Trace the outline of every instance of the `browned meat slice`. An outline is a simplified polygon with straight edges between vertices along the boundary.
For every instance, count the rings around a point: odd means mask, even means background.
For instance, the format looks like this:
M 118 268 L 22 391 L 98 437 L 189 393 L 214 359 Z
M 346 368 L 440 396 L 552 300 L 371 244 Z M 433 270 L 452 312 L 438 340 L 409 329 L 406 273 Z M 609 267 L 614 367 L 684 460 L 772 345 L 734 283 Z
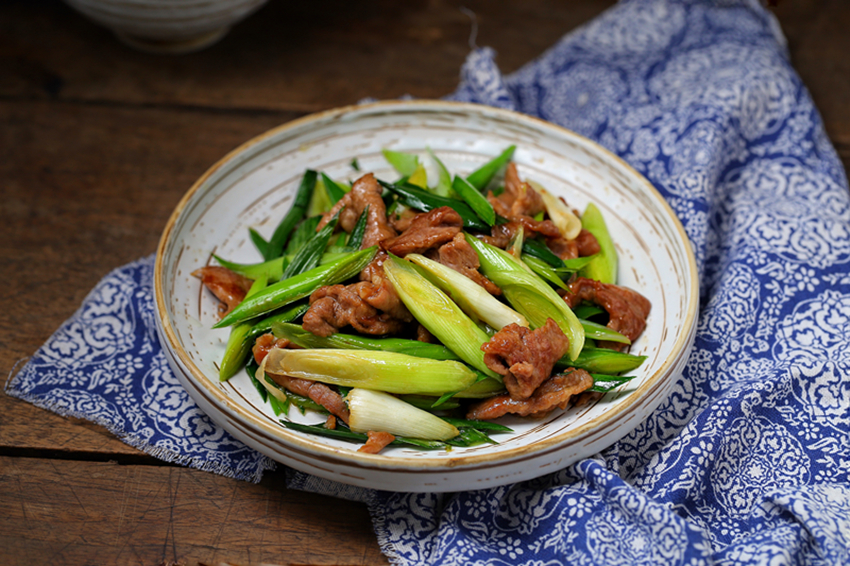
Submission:
M 304 379 L 289 377 L 289 376 L 266 373 L 273 381 L 282 387 L 293 393 L 307 397 L 324 407 L 333 415 L 348 423 L 350 414 L 347 406 L 342 396 L 324 384 Z
M 579 257 L 579 248 L 577 240 L 567 240 L 559 235 L 559 237 L 547 239 L 547 247 L 562 260 L 574 259 Z
M 463 233 L 458 233 L 451 241 L 443 245 L 439 249 L 428 254 L 428 257 L 464 275 L 482 287 L 493 295 L 501 295 L 501 289 L 493 282 L 478 271 L 480 264 L 479 258 L 474 249 L 467 241 Z
M 337 427 L 336 417 L 333 415 L 328 415 L 328 416 L 325 423 L 325 428 L 329 430 L 335 430 Z
M 380 249 L 369 264 L 360 272 L 359 277 L 360 281 L 371 281 L 375 279 L 375 277 L 384 277 L 383 263 L 388 257 L 387 253 Z
M 516 222 L 509 222 L 502 224 L 497 224 L 491 227 L 491 236 L 484 236 L 480 238 L 484 242 L 501 249 L 506 249 L 509 244 L 515 235 L 520 226 L 520 224 Z
M 413 220 L 420 212 L 406 207 L 402 212 L 391 215 L 389 218 L 390 225 L 400 234 L 409 228 Z
M 496 213 L 503 217 L 508 218 L 511 222 L 502 225 L 498 225 L 491 229 L 491 235 L 498 237 L 493 234 L 498 226 L 507 226 L 510 232 L 510 237 L 505 241 L 502 234 L 500 240 L 504 241 L 504 245 L 499 247 L 504 247 L 521 224 L 524 229 L 526 237 L 530 237 L 537 233 L 549 238 L 561 237 L 560 232 L 555 224 L 549 219 L 539 221 L 535 220 L 530 216 L 519 214 L 514 214 L 496 197 L 491 194 L 487 196 L 488 201 L 492 204 Z M 517 226 L 508 226 L 513 223 Z
M 262 363 L 263 359 L 267 356 L 270 350 L 275 347 L 281 348 L 300 349 L 300 347 L 294 344 L 287 339 L 278 339 L 271 333 L 267 333 L 258 337 L 255 341 L 252 351 L 253 356 L 258 365 Z
M 203 285 L 209 289 L 221 302 L 218 310 L 221 318 L 234 309 L 237 305 L 243 301 L 253 281 L 222 266 L 207 266 L 193 271 L 192 275 L 201 279 Z
M 364 330 L 375 328 L 378 333 L 390 329 L 380 325 L 377 310 L 367 304 L 360 299 L 359 295 L 343 285 L 323 286 L 310 296 L 310 306 L 303 319 L 302 328 L 318 336 L 327 337 L 336 333 L 341 328 L 348 325 L 364 327 Z
M 362 285 L 357 288 L 358 292 L 362 299 L 375 308 L 401 320 L 412 321 L 412 316 L 402 302 L 394 288 L 385 275 L 383 265 L 389 255 L 381 249 L 373 259 L 361 272 L 359 277 L 362 282 L 368 282 L 370 285 Z
M 560 236 L 547 239 L 547 245 L 557 256 L 563 260 L 573 259 L 593 255 L 600 251 L 600 247 L 594 235 L 583 228 L 574 240 L 567 240 Z
M 542 383 L 530 398 L 523 400 L 514 399 L 510 394 L 504 394 L 478 402 L 471 406 L 466 415 L 467 419 L 493 420 L 509 413 L 524 416 L 543 417 L 556 408 L 565 409 L 571 397 L 592 387 L 593 379 L 588 372 L 582 369 L 567 368 L 564 373 L 554 375 Z
M 459 214 L 450 207 L 444 206 L 432 210 L 426 213 L 420 213 L 411 222 L 409 228 L 395 238 L 383 242 L 382 246 L 386 251 L 402 258 L 411 253 L 422 253 L 452 240 L 461 230 L 463 222 Z
M 431 333 L 429 330 L 420 324 L 417 327 L 416 336 L 416 340 L 420 342 L 429 343 L 438 343 L 438 341 Z
M 593 255 L 600 252 L 601 249 L 598 241 L 592 233 L 584 229 L 582 229 L 574 241 L 576 241 L 578 246 L 578 257 L 585 257 Z
M 351 190 L 326 213 L 318 224 L 317 231 L 321 229 L 341 208 L 345 207 L 339 217 L 339 226 L 347 232 L 351 232 L 360 216 L 368 206 L 367 224 L 363 239 L 361 248 L 365 249 L 397 235 L 395 231 L 389 224 L 386 215 L 386 208 L 381 196 L 382 190 L 372 174 L 368 173 L 356 180 Z
M 276 339 L 272 333 L 266 333 L 257 338 L 252 348 L 252 353 L 257 364 L 261 364 L 263 360 L 268 354 L 270 350 L 274 347 Z
M 395 436 L 389 433 L 385 432 L 367 431 L 367 442 L 358 449 L 358 452 L 373 454 L 377 454 L 385 447 L 395 440 Z
M 512 323 L 498 332 L 486 343 L 481 346 L 481 350 L 485 352 L 484 361 L 488 368 L 504 376 L 504 383 L 511 397 L 518 400 L 527 399 L 550 376 L 555 363 L 565 354 L 569 346 L 569 340 L 551 317 L 543 327 L 533 330 Z
M 556 225 L 549 219 L 538 221 L 528 216 L 522 215 L 511 217 L 523 225 L 526 237 L 530 237 L 535 234 L 539 234 L 547 238 L 558 237 L 560 236 L 560 232 Z
M 539 193 L 530 186 L 527 182 L 523 182 L 519 177 L 515 163 L 509 163 L 505 172 L 505 190 L 500 197 L 507 197 L 503 201 L 510 205 L 510 217 L 514 217 L 522 215 L 532 217 L 545 210 L 544 202 Z
M 569 283 L 570 292 L 564 295 L 565 300 L 572 309 L 583 300 L 599 305 L 607 311 L 610 318 L 607 326 L 612 329 L 626 336 L 632 341 L 638 338 L 645 328 L 651 305 L 650 301 L 637 292 L 626 287 L 604 283 L 591 279 L 580 277 Z
M 363 281 L 353 285 L 361 299 L 374 308 L 404 322 L 411 322 L 413 317 L 403 303 L 388 279 L 376 276 L 370 281 Z
M 302 327 L 313 334 L 326 337 L 349 325 L 359 332 L 374 335 L 399 333 L 413 318 L 398 298 L 390 283 L 382 278 L 377 278 L 379 283 L 364 281 L 346 286 L 338 285 L 321 287 L 310 296 L 310 307 L 304 316 Z

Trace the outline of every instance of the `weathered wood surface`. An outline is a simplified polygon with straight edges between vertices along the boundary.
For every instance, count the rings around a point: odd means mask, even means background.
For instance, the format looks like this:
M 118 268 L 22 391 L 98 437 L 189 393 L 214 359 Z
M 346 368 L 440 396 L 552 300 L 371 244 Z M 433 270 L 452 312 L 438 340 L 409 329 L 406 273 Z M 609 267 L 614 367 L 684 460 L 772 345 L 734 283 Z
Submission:
M 0 296 L 0 379 L 3 383 L 18 360 L 33 353 L 77 307 L 96 282 L 111 269 L 152 253 L 171 210 L 195 179 L 229 150 L 259 133 L 308 112 L 357 102 L 364 97 L 438 97 L 454 89 L 468 46 L 471 20 L 458 8 L 463 5 L 478 14 L 478 44 L 495 47 L 502 70 L 510 72 L 541 53 L 562 35 L 614 4 L 609 0 L 576 0 L 572 2 L 461 0 L 347 2 L 343 0 L 273 1 L 208 50 L 180 57 L 163 57 L 134 52 L 60 2 L 19 0 L 0 4 L 0 262 L 6 288 Z M 64 418 L 0 394 L 0 542 L 4 564 L 263 564 L 383 564 L 365 506 L 286 490 L 282 471 L 270 473 L 259 486 L 164 464 L 123 444 L 99 426 Z M 829 134 L 846 166 L 850 165 L 850 38 L 850 3 L 840 0 L 783 0 L 775 11 L 788 38 L 791 58 L 820 109 Z
M 179 467 L 16 457 L 0 457 L 0 546 L 3 550 L 3 563 L 58 566 L 88 564 L 262 564 L 372 564 L 385 562 L 374 540 L 367 510 L 364 506 L 312 494 L 285 490 L 283 472 L 270 473 L 257 485 Z

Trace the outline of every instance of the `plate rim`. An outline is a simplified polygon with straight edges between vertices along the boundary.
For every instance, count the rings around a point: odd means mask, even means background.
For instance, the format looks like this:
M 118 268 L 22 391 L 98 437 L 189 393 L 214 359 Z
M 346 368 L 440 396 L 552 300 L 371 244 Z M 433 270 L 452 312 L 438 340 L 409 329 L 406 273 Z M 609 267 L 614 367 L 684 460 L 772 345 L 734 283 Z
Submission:
M 468 470 L 541 457 L 559 450 L 596 432 L 604 425 L 617 427 L 623 420 L 623 414 L 636 408 L 658 388 L 668 389 L 672 384 L 662 378 L 678 365 L 684 365 L 683 356 L 688 356 L 692 346 L 698 313 L 699 297 L 699 281 L 696 260 L 690 240 L 677 216 L 658 190 L 642 175 L 621 158 L 599 144 L 566 128 L 535 117 L 509 110 L 471 103 L 438 100 L 418 99 L 409 101 L 387 101 L 345 106 L 303 116 L 270 129 L 244 142 L 226 154 L 204 172 L 185 193 L 169 217 L 158 243 L 154 269 L 154 287 L 157 328 L 161 343 L 189 373 L 185 376 L 206 397 L 206 401 L 250 430 L 262 433 L 267 442 L 284 442 L 289 450 L 297 450 L 309 456 L 359 468 L 410 472 L 415 474 L 439 471 Z M 681 240 L 687 264 L 687 274 L 692 282 L 687 299 L 687 309 L 680 334 L 672 347 L 675 355 L 667 358 L 631 395 L 635 395 L 635 401 L 625 403 L 574 428 L 531 444 L 517 446 L 506 451 L 464 455 L 440 459 L 423 459 L 394 455 L 360 453 L 355 450 L 346 451 L 314 441 L 305 435 L 295 434 L 283 427 L 277 428 L 256 418 L 253 411 L 232 402 L 220 389 L 206 385 L 210 378 L 199 369 L 180 345 L 166 309 L 164 282 L 164 257 L 176 225 L 187 206 L 212 176 L 242 154 L 266 140 L 313 123 L 338 120 L 348 115 L 365 114 L 426 112 L 438 114 L 449 110 L 477 114 L 485 118 L 499 117 L 506 122 L 522 122 L 573 140 L 612 161 L 640 183 L 662 209 Z

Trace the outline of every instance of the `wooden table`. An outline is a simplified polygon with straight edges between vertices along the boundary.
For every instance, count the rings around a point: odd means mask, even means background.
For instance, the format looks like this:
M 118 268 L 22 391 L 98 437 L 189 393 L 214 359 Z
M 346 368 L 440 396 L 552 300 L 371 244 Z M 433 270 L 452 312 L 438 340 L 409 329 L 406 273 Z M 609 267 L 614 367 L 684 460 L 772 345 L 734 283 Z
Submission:
M 5 380 L 17 361 L 33 353 L 78 306 L 91 288 L 111 269 L 152 253 L 171 210 L 195 179 L 230 149 L 272 127 L 311 112 L 356 102 L 364 97 L 438 97 L 454 90 L 468 46 L 470 20 L 459 8 L 462 4 L 478 14 L 478 44 L 495 47 L 502 70 L 511 72 L 553 44 L 562 35 L 611 6 L 612 1 L 574 0 L 569 2 L 460 0 L 348 2 L 343 0 L 273 1 L 210 49 L 186 56 L 157 56 L 135 52 L 60 2 L 24 0 L 0 3 L 0 263 L 8 289 L 0 297 L 0 379 Z M 0 546 L 3 564 L 368 564 L 387 563 L 378 547 L 364 506 L 285 489 L 283 471 L 268 473 L 258 486 L 163 463 L 123 444 L 97 425 L 61 417 L 0 394 Z M 776 11 L 788 37 L 792 59 L 821 111 L 830 136 L 846 166 L 850 165 L 850 4 L 844 0 L 783 0 Z

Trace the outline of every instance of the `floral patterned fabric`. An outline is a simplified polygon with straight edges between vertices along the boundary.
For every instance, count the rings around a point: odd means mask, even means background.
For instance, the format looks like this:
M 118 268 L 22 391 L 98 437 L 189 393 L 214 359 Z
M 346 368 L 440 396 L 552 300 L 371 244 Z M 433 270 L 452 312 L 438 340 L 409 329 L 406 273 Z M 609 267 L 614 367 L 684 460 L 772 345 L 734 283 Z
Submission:
M 693 245 L 701 278 L 701 309 L 695 346 L 670 398 L 631 434 L 600 454 L 550 476 L 511 486 L 457 494 L 376 494 L 370 502 L 382 549 L 397 564 L 579 565 L 826 564 L 850 564 L 850 202 L 845 174 L 806 90 L 789 63 L 782 36 L 772 16 L 756 2 L 726 1 L 635 0 L 623 2 L 562 40 L 547 53 L 509 77 L 501 76 L 491 50 L 479 49 L 468 58 L 455 99 L 483 103 L 524 112 L 564 126 L 597 141 L 629 162 L 656 186 L 680 218 Z
M 695 346 L 670 398 L 631 434 L 598 455 L 543 478 L 509 486 L 465 493 L 411 494 L 366 491 L 290 471 L 290 487 L 368 501 L 381 547 L 395 564 L 557 565 L 562 564 L 850 564 L 850 203 L 846 177 L 805 88 L 789 64 L 781 33 L 771 15 L 755 1 L 634 0 L 623 2 L 565 38 L 543 56 L 507 78 L 500 74 L 491 49 L 475 49 L 462 70 L 462 85 L 450 98 L 514 109 L 563 125 L 604 145 L 642 172 L 661 192 L 682 221 L 696 253 L 701 280 L 701 310 Z M 152 257 L 114 271 L 99 284 L 80 309 L 8 383 L 6 392 L 53 410 L 99 422 L 130 443 L 162 458 L 254 481 L 273 463 L 239 444 L 202 415 L 171 374 L 156 341 L 151 296 Z
M 26 363 L 6 384 L 6 393 L 63 415 L 86 419 L 101 424 L 125 442 L 158 458 L 235 478 L 258 482 L 264 470 L 275 467 L 270 459 L 247 447 L 209 419 L 189 396 L 171 371 L 158 340 L 155 320 L 153 274 L 155 256 L 151 255 L 115 270 L 102 279 L 86 298 L 80 308 Z

